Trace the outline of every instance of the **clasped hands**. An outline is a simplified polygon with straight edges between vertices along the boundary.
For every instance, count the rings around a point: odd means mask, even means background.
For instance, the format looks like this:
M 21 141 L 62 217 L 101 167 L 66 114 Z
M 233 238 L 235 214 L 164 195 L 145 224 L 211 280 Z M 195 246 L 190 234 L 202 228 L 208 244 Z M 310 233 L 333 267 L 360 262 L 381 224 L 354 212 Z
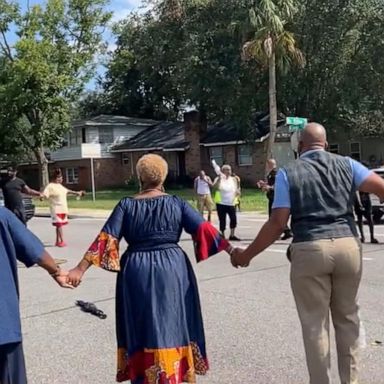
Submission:
M 61 269 L 55 274 L 51 275 L 58 285 L 64 288 L 67 288 L 72 289 L 80 285 L 82 277 L 84 273 L 80 268 L 76 267 L 69 271 L 62 269 Z
M 251 259 L 250 259 L 244 251 L 244 249 L 237 247 L 238 248 L 234 248 L 230 256 L 230 258 L 232 266 L 236 268 L 241 267 L 248 267 Z

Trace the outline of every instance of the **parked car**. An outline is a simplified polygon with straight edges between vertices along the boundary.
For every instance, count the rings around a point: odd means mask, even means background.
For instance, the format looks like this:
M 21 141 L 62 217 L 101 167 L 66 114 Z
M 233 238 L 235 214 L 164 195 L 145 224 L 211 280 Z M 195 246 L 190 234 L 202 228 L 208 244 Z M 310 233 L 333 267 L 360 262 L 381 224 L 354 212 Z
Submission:
M 373 219 L 376 224 L 379 224 L 383 215 L 384 215 L 384 203 L 380 203 L 379 199 L 376 195 L 372 194 L 371 195 L 372 209 L 373 215 Z M 378 169 L 373 169 L 374 172 L 384 179 L 384 168 L 376 168 Z
M 23 195 L 23 202 L 25 210 L 27 222 L 28 221 L 35 215 L 35 205 L 34 205 L 31 197 L 26 195 Z M 4 207 L 5 206 L 4 202 L 4 198 L 1 189 L 0 190 L 0 207 Z M 0 178 L 4 178 L 7 174 L 7 170 L 5 169 L 1 169 L 0 172 Z
M 31 197 L 29 196 L 23 195 L 23 202 L 25 209 L 26 217 L 27 221 L 34 217 L 35 213 L 35 205 L 34 205 Z M 0 190 L 0 207 L 4 207 L 4 198 L 2 193 Z

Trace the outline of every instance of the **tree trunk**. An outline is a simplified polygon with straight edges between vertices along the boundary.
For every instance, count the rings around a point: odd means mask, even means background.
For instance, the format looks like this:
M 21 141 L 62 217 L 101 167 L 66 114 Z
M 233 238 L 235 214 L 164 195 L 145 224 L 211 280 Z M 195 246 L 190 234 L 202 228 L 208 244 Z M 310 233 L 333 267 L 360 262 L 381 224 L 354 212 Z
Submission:
M 272 151 L 275 140 L 277 127 L 277 109 L 276 86 L 276 61 L 275 52 L 273 51 L 271 56 L 269 60 L 269 109 L 270 129 L 270 133 L 268 141 L 266 154 L 268 159 L 272 158 Z
M 39 178 L 40 188 L 44 188 L 49 182 L 48 160 L 45 154 L 43 146 L 39 148 L 36 148 L 34 151 L 39 167 Z

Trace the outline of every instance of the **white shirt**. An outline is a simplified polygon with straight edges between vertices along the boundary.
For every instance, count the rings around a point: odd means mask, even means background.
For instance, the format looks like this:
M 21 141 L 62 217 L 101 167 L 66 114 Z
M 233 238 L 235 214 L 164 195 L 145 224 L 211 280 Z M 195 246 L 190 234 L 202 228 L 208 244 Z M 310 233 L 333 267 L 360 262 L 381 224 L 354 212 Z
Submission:
M 221 197 L 221 199 L 220 204 L 225 205 L 233 206 L 237 194 L 238 186 L 236 178 L 232 176 L 228 178 L 222 177 L 220 181 L 219 189 Z
M 202 177 L 197 177 L 195 180 L 195 181 L 197 185 L 197 194 L 200 195 L 207 195 L 211 193 L 209 184 L 208 184 L 206 180 L 208 180 L 208 179 L 206 175 L 205 180 L 200 178 Z

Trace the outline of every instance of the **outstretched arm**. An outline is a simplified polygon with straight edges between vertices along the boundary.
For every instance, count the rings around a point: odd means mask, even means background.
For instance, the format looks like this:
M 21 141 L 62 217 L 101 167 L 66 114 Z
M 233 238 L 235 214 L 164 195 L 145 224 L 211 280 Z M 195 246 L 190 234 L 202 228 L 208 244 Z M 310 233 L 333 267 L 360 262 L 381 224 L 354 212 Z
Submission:
M 368 193 L 372 193 L 379 197 L 380 201 L 380 202 L 384 202 L 384 180 L 379 176 L 376 173 L 372 172 L 362 183 L 359 187 L 360 191 Z
M 75 287 L 79 285 L 84 274 L 88 270 L 91 265 L 94 265 L 110 271 L 118 272 L 120 270 L 119 253 L 119 244 L 122 234 L 125 210 L 124 200 L 122 200 L 115 208 L 99 234 L 89 248 L 82 259 L 76 267 L 70 271 L 68 281 Z
M 234 249 L 230 243 L 222 237 L 215 227 L 213 227 L 210 223 L 205 221 L 200 214 L 184 201 L 182 202 L 183 216 L 183 226 L 186 232 L 192 235 L 195 247 L 195 254 L 197 262 L 203 261 L 216 254 L 222 251 L 225 251 L 232 256 Z
M 72 288 L 67 282 L 67 277 L 68 273 L 60 268 L 50 254 L 45 249 L 40 240 L 28 229 L 10 212 L 6 210 L 5 213 L 8 224 L 8 229 L 14 245 L 17 259 L 28 267 L 30 267 L 36 264 L 45 269 L 55 280 L 60 286 L 67 288 Z
M 69 190 L 67 191 L 69 195 L 77 196 L 81 196 L 80 197 L 85 195 L 85 191 L 75 191 L 67 189 Z
M 63 270 L 57 265 L 55 261 L 49 253 L 45 250 L 44 251 L 39 262 L 38 261 L 38 265 L 47 271 L 50 275 L 61 287 L 66 288 L 73 288 L 73 286 L 67 282 L 68 274 L 68 272 Z
M 23 186 L 22 192 L 28 195 L 33 196 L 40 197 L 44 197 L 43 193 L 40 192 L 33 189 L 26 185 Z
M 275 189 L 275 193 L 272 213 L 270 218 L 263 226 L 253 242 L 242 252 L 236 250 L 232 262 L 234 266 L 247 266 L 252 259 L 271 245 L 277 240 L 284 231 L 288 223 L 291 207 L 289 184 L 285 171 L 280 170 L 276 176 Z
M 248 265 L 253 258 L 262 252 L 276 241 L 281 235 L 284 231 L 288 223 L 290 212 L 290 208 L 277 208 L 273 210 L 270 219 L 265 223 L 254 240 L 244 251 L 238 252 L 235 249 L 234 262 L 234 266 L 244 266 Z

